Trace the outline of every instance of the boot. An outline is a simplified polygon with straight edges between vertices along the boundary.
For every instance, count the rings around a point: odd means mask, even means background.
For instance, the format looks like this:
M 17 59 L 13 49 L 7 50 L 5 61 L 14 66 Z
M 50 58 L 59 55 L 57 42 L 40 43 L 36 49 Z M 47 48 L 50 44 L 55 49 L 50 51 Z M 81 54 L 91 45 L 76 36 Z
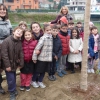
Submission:
M 16 92 L 10 92 L 10 100 L 16 100 L 15 93 Z
M 1 85 L 0 86 L 0 92 L 1 94 L 5 94 L 5 92 Z

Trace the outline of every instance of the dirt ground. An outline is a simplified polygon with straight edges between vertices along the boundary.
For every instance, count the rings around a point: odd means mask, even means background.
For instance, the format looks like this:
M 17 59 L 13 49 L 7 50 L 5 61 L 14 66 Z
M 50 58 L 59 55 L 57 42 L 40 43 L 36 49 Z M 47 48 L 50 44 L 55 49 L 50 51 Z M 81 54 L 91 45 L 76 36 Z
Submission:
M 44 80 L 44 82 L 47 87 L 45 89 L 37 88 L 33 88 L 31 85 L 31 90 L 29 92 L 25 91 L 21 91 L 19 90 L 20 84 L 20 78 L 18 74 L 17 79 L 17 83 L 18 97 L 17 95 L 16 100 L 100 100 L 100 75 L 93 74 L 89 74 L 88 77 L 88 91 L 85 92 L 85 93 L 81 91 L 79 91 L 79 86 L 80 74 L 80 70 L 78 69 L 76 69 L 76 73 L 75 74 L 71 74 L 69 70 L 68 74 L 61 78 L 56 75 L 57 76 L 57 80 L 55 81 L 49 81 L 47 77 L 48 76 L 46 73 Z M 0 94 L 0 100 L 9 100 L 9 92 L 7 92 L 7 84 L 5 79 L 3 83 L 4 84 L 2 84 L 6 92 L 6 94 L 4 95 Z

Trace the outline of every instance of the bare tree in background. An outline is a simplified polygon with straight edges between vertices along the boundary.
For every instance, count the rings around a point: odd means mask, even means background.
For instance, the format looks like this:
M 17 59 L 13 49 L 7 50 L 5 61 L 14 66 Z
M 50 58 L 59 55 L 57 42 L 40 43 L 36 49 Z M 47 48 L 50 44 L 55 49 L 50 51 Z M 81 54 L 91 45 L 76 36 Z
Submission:
M 80 89 L 84 90 L 85 91 L 86 91 L 88 87 L 87 80 L 87 61 L 88 47 L 88 43 L 89 33 L 89 29 L 90 15 L 90 10 L 91 4 L 91 0 L 86 0 L 85 14 L 85 18 L 84 21 L 85 19 L 84 24 L 84 38 L 83 51 L 83 58 L 82 63 L 81 76 L 80 85 Z

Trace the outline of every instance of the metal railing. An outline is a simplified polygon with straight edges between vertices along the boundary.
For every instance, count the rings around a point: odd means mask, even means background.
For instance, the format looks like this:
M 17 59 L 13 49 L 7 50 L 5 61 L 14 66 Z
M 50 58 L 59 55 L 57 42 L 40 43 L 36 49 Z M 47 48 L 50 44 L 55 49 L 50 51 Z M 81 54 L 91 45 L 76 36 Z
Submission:
M 98 32 L 100 33 L 100 21 L 92 21 L 97 28 L 98 28 Z M 18 24 L 12 24 L 13 29 L 14 28 L 18 26 Z M 28 24 L 28 27 L 30 27 L 30 24 Z M 39 23 L 42 25 L 43 25 L 43 23 Z M 75 23 L 76 25 L 76 22 Z M 83 24 L 84 24 L 84 23 L 83 22 Z

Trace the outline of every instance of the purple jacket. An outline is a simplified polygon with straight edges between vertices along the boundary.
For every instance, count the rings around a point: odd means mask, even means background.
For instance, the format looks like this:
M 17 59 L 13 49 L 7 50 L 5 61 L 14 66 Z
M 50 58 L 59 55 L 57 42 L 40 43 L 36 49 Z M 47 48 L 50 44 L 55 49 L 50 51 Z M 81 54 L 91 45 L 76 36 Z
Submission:
M 66 15 L 58 15 L 55 20 L 51 21 L 51 24 L 54 24 L 59 23 L 60 18 L 63 16 L 65 16 L 66 17 L 68 21 L 73 20 L 72 16 L 68 14 Z

